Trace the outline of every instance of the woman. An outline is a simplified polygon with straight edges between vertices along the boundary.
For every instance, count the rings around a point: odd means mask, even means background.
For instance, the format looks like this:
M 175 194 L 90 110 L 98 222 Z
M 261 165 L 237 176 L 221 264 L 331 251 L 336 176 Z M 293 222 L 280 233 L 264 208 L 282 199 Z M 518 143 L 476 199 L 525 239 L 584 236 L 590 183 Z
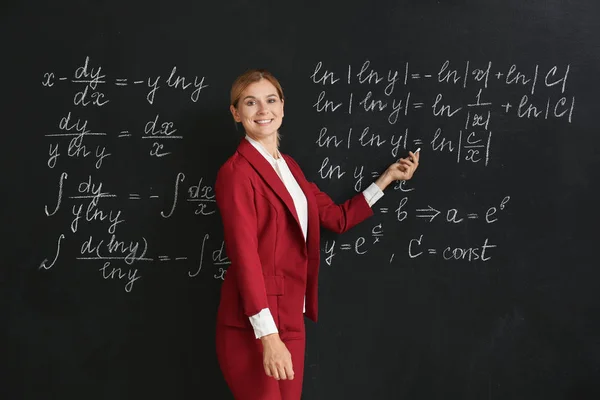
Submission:
M 340 205 L 336 204 L 313 183 L 308 182 L 297 163 L 289 156 L 279 152 L 279 130 L 284 116 L 284 98 L 281 85 L 267 70 L 250 70 L 238 77 L 232 86 L 230 110 L 235 121 L 243 125 L 246 135 L 235 152 L 219 170 L 215 186 L 217 204 L 223 221 L 226 252 L 231 262 L 222 286 L 217 321 L 216 343 L 218 360 L 225 379 L 236 399 L 285 400 L 300 399 L 303 379 L 305 341 L 304 315 L 317 322 L 317 285 L 320 251 L 319 227 L 324 227 L 338 233 L 344 232 L 373 214 L 371 207 L 391 182 L 410 179 L 418 166 L 419 154 L 412 153 L 392 164 L 369 188 Z

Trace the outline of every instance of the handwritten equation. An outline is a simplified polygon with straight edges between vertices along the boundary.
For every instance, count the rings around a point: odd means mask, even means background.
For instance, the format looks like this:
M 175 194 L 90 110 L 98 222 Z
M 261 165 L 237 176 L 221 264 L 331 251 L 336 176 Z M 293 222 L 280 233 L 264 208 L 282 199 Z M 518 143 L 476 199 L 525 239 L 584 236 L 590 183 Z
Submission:
M 149 160 L 162 158 L 175 152 L 174 143 L 184 141 L 186 134 L 177 127 L 177 122 L 163 117 L 159 111 L 150 119 L 133 126 L 103 128 L 107 121 L 99 112 L 89 111 L 109 108 L 115 104 L 112 100 L 122 91 L 128 90 L 140 95 L 141 101 L 153 106 L 157 95 L 167 90 L 184 95 L 191 103 L 196 103 L 209 86 L 204 75 L 183 76 L 175 65 L 163 75 L 140 78 L 136 77 L 110 76 L 103 67 L 88 56 L 80 65 L 70 72 L 44 72 L 41 85 L 50 92 L 71 93 L 71 109 L 65 111 L 44 134 L 48 148 L 46 164 L 50 170 L 58 169 L 61 159 L 65 158 L 78 164 L 74 171 L 62 170 L 56 178 L 56 190 L 53 201 L 49 200 L 43 208 L 46 218 L 60 217 L 69 221 L 68 225 L 60 229 L 56 239 L 54 255 L 41 261 L 39 268 L 46 270 L 54 267 L 63 259 L 62 265 L 70 265 L 74 262 L 99 263 L 97 271 L 103 279 L 121 281 L 126 292 L 130 292 L 142 275 L 142 264 L 149 263 L 185 264 L 190 277 L 196 276 L 203 266 L 206 235 L 201 250 L 182 250 L 176 254 L 168 254 L 158 248 L 160 243 L 152 243 L 142 231 L 138 236 L 123 232 L 123 227 L 130 224 L 127 212 L 133 202 L 143 210 L 156 210 L 156 215 L 146 215 L 147 218 L 171 219 L 187 203 L 186 211 L 198 217 L 207 218 L 216 214 L 217 209 L 213 185 L 214 178 L 174 170 L 169 181 L 159 181 L 149 186 L 142 184 L 140 179 L 132 179 L 140 185 L 129 185 L 125 192 L 111 188 L 127 175 L 112 177 L 108 180 L 100 178 L 103 167 L 119 156 L 122 141 L 139 140 L 137 146 L 144 146 L 148 141 L 147 153 Z M 69 258 L 64 252 L 66 240 L 77 242 L 76 253 Z M 215 266 L 223 265 L 224 254 L 215 262 Z M 95 227 L 93 235 L 83 232 Z M 93 120 L 82 115 L 97 117 Z
M 68 267 L 75 263 L 94 264 L 100 279 L 118 282 L 130 293 L 143 276 L 146 265 L 167 265 L 179 269 L 183 278 L 207 277 L 222 282 L 230 264 L 222 237 L 202 229 L 194 233 L 194 247 L 161 249 L 161 240 L 136 225 L 141 218 L 156 224 L 174 219 L 197 218 L 201 226 L 216 227 L 220 224 L 214 193 L 214 176 L 171 166 L 160 180 L 142 179 L 125 170 L 108 177 L 103 172 L 120 164 L 128 149 L 140 149 L 149 165 L 178 157 L 189 134 L 182 123 L 157 107 L 156 100 L 160 95 L 179 96 L 185 102 L 196 105 L 201 97 L 217 96 L 209 90 L 215 82 L 201 73 L 182 74 L 180 67 L 174 65 L 162 73 L 151 76 L 114 76 L 97 60 L 88 56 L 70 71 L 45 71 L 39 82 L 49 97 L 59 95 L 68 98 L 68 104 L 44 132 L 45 161 L 54 190 L 47 192 L 42 212 L 45 219 L 67 221 L 56 229 L 51 242 L 54 252 L 40 262 L 39 270 Z M 310 121 L 314 134 L 311 145 L 323 155 L 312 167 L 322 181 L 343 180 L 357 192 L 364 190 L 381 172 L 372 169 L 365 159 L 358 157 L 344 163 L 338 161 L 352 149 L 374 149 L 382 157 L 398 158 L 419 146 L 429 159 L 452 160 L 461 166 L 485 169 L 497 161 L 493 145 L 503 138 L 493 134 L 495 124 L 502 118 L 526 120 L 553 120 L 569 124 L 575 119 L 576 97 L 569 92 L 570 64 L 499 67 L 490 61 L 481 65 L 446 60 L 428 70 L 417 70 L 409 61 L 394 67 L 375 67 L 368 59 L 358 65 L 348 64 L 338 71 L 318 62 L 306 69 L 313 97 L 310 105 L 314 113 Z M 382 200 L 372 207 L 378 219 L 371 227 L 369 235 L 357 235 L 351 232 L 325 242 L 321 250 L 325 264 L 332 266 L 341 253 L 363 258 L 387 248 L 388 264 L 425 259 L 466 262 L 491 260 L 502 243 L 491 235 L 483 235 L 478 246 L 447 246 L 429 231 L 441 226 L 458 227 L 473 223 L 485 228 L 500 221 L 510 212 L 513 201 L 508 187 L 489 203 L 472 208 L 440 198 L 423 200 L 413 198 L 420 188 L 410 181 L 393 183 Z M 136 98 L 151 112 L 120 127 L 111 122 L 106 111 L 118 112 L 119 99 Z M 411 225 L 411 237 L 399 244 L 390 227 Z M 435 126 L 418 131 L 408 123 L 424 118 Z M 170 230 L 159 234 L 169 238 Z
M 420 148 L 424 159 L 439 166 L 455 163 L 464 168 L 479 168 L 484 173 L 491 164 L 504 162 L 494 155 L 494 145 L 503 139 L 495 125 L 508 122 L 551 120 L 570 125 L 576 117 L 576 99 L 569 89 L 571 65 L 528 65 L 504 64 L 488 61 L 480 64 L 467 61 L 442 60 L 439 64 L 424 67 L 408 61 L 393 66 L 376 64 L 367 59 L 357 64 L 337 60 L 334 66 L 318 60 L 306 76 L 311 87 L 313 119 L 314 145 L 317 155 L 317 178 L 325 182 L 342 181 L 353 185 L 356 192 L 363 191 L 381 172 L 370 169 L 363 159 L 356 157 L 356 149 L 362 150 L 393 161 L 406 155 L 407 151 Z M 361 236 L 352 240 L 335 240 L 324 244 L 325 262 L 332 266 L 337 253 L 350 253 L 354 256 L 362 256 L 374 251 L 381 254 L 381 244 L 384 240 L 389 248 L 397 248 L 393 235 L 384 237 L 384 231 L 393 223 L 411 224 L 411 231 L 426 231 L 399 245 L 402 251 L 390 252 L 389 263 L 402 254 L 404 261 L 425 257 L 440 257 L 444 261 L 457 260 L 469 262 L 491 260 L 498 245 L 493 238 L 483 237 L 480 247 L 455 247 L 432 243 L 426 232 L 444 225 L 458 227 L 468 223 L 493 224 L 505 216 L 511 205 L 511 196 L 504 195 L 482 209 L 470 210 L 461 204 L 450 205 L 444 197 L 417 202 L 412 199 L 417 187 L 411 181 L 396 183 L 384 198 L 372 207 L 382 222 L 373 228 L 372 238 Z M 415 128 L 414 121 L 419 121 L 423 128 Z M 510 192 L 512 188 L 500 188 L 500 192 Z

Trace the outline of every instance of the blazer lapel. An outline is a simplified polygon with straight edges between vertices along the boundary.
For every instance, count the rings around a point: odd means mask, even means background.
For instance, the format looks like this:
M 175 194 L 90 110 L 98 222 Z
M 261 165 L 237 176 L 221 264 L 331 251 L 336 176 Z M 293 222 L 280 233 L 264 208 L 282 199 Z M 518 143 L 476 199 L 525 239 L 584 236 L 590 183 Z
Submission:
M 255 149 L 253 145 L 244 138 L 241 141 L 237 151 L 245 157 L 269 186 L 283 202 L 291 213 L 296 221 L 299 228 L 300 229 L 299 219 L 292 198 L 280 177 L 279 177 L 271 164 Z
M 310 255 L 312 250 L 319 252 L 320 240 L 319 232 L 320 226 L 318 208 L 315 197 L 311 188 L 310 184 L 306 179 L 303 174 L 296 166 L 295 162 L 290 162 L 288 156 L 283 155 L 290 170 L 306 197 L 307 203 L 308 224 L 307 235 L 307 243 Z

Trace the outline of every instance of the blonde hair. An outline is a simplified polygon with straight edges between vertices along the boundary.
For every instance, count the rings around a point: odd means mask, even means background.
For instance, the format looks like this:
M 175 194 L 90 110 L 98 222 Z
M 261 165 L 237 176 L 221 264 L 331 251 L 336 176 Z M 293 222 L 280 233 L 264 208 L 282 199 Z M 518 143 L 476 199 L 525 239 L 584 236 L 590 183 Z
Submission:
M 230 104 L 236 108 L 242 93 L 250 84 L 260 81 L 262 79 L 268 80 L 276 89 L 281 100 L 284 100 L 283 91 L 279 81 L 268 71 L 264 69 L 251 69 L 236 78 L 232 85 L 230 95 Z
M 236 78 L 232 85 L 230 93 L 230 104 L 237 109 L 237 106 L 243 92 L 249 85 L 264 79 L 270 82 L 276 89 L 280 100 L 284 101 L 283 90 L 278 80 L 266 69 L 250 69 L 245 72 Z M 279 147 L 280 137 L 279 130 L 277 133 L 277 147 Z

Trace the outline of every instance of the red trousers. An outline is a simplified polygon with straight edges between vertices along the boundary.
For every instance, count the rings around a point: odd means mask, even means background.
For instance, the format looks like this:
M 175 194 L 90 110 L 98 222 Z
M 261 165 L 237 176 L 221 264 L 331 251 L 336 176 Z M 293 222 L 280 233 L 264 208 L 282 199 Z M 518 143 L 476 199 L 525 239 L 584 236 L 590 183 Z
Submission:
M 224 326 L 217 323 L 216 338 L 216 350 L 220 367 L 226 381 L 236 400 L 301 400 L 305 353 L 305 331 L 288 333 L 284 332 L 279 333 L 280 337 L 291 354 L 294 373 L 294 380 L 276 380 L 272 377 L 267 376 L 264 370 L 263 363 L 262 344 L 260 339 L 255 339 L 253 330 Z

